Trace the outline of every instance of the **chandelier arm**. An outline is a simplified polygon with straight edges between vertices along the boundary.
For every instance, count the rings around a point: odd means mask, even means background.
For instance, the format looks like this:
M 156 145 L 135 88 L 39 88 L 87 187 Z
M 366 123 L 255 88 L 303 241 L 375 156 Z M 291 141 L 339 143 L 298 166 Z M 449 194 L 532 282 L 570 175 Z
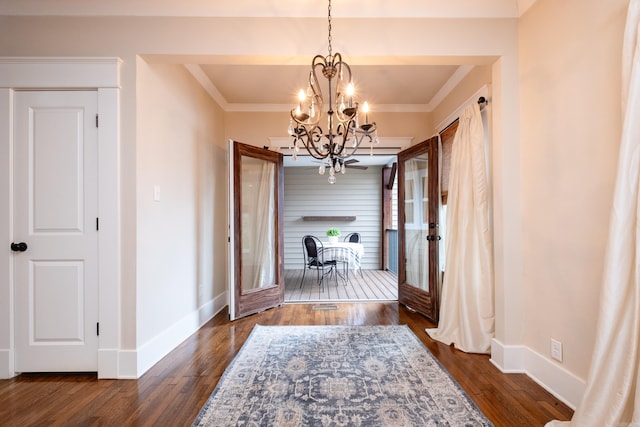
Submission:
M 375 131 L 375 123 L 373 123 L 371 128 L 366 131 L 356 127 L 354 121 L 351 121 L 349 124 L 348 130 L 346 134 L 351 134 L 355 141 L 351 148 L 347 148 L 346 143 L 346 139 L 339 153 L 339 157 L 345 159 L 355 154 L 360 147 L 363 141 L 368 140 L 369 144 L 374 144 L 374 139 L 372 136 Z M 345 149 L 347 150 L 348 154 L 344 154 Z
M 327 63 L 325 58 L 321 55 L 316 55 L 312 62 L 312 73 L 310 73 L 309 82 L 313 92 L 314 96 L 318 98 L 322 101 L 322 89 L 321 89 L 317 73 L 317 68 L 320 67 L 322 71 L 327 67 Z
M 290 111 L 290 117 L 300 126 L 304 126 L 302 127 L 309 125 L 307 122 L 299 120 L 296 115 L 296 110 L 295 108 Z
M 344 62 L 340 53 L 336 53 L 333 58 L 334 58 L 334 66 L 338 73 L 340 81 L 346 81 L 347 85 L 352 85 L 352 72 L 350 67 L 348 63 Z M 337 118 L 340 123 L 343 123 L 353 119 L 356 117 L 358 110 L 358 104 L 359 103 L 355 102 L 355 109 L 351 104 L 349 107 L 349 113 L 346 114 L 338 108 L 337 114 Z M 336 92 L 336 103 L 340 97 L 341 93 Z M 343 76 L 345 72 L 342 70 L 346 68 L 346 78 Z
M 333 57 L 334 61 L 333 62 L 334 67 L 337 69 L 344 67 L 346 68 L 348 74 L 348 78 L 347 81 L 352 84 L 352 73 L 349 64 L 342 60 L 342 57 L 340 53 L 336 53 Z
M 351 127 L 353 123 L 349 122 L 350 123 L 339 123 L 336 128 L 336 135 L 333 136 L 341 139 L 341 143 L 334 142 L 332 149 L 332 153 L 336 156 L 341 158 L 345 157 L 342 154 L 345 148 L 347 140 L 349 136 L 349 132 Z
M 321 152 L 318 148 L 318 144 L 322 138 L 322 130 L 319 126 L 315 126 L 309 131 L 304 127 L 299 127 L 295 136 L 295 142 L 299 141 L 304 147 L 309 154 L 314 158 L 318 160 L 322 160 L 330 155 L 328 152 L 325 154 Z
M 353 136 L 356 138 L 356 145 L 352 147 L 347 149 L 347 154 L 343 154 L 339 156 L 340 158 L 345 159 L 346 159 L 354 155 L 359 148 L 364 139 L 367 138 L 371 144 L 372 142 L 373 144 L 373 139 L 370 134 L 365 134 L 358 137 Z
M 325 58 L 321 55 L 316 55 L 313 59 L 312 63 L 311 72 L 309 76 L 309 86 L 312 90 L 313 96 L 318 106 L 320 113 L 317 122 L 320 121 L 324 105 L 322 91 L 317 74 L 317 67 L 321 67 L 323 70 L 326 66 L 326 62 Z
M 312 68 L 314 68 L 318 65 L 322 65 L 323 67 L 328 65 L 326 57 L 320 54 L 316 54 L 312 60 Z
M 359 134 L 368 135 L 370 135 L 376 132 L 377 128 L 376 122 L 372 122 L 374 123 L 361 125 L 360 128 L 355 128 L 354 131 L 355 132 Z
M 321 67 L 321 71 L 322 70 L 329 66 L 326 58 L 321 55 L 316 55 L 313 59 L 311 67 L 315 83 L 310 81 L 311 86 L 315 89 L 317 85 L 317 93 L 321 95 L 321 90 L 319 84 L 319 80 L 316 71 L 317 67 Z M 314 94 L 316 91 L 314 89 Z

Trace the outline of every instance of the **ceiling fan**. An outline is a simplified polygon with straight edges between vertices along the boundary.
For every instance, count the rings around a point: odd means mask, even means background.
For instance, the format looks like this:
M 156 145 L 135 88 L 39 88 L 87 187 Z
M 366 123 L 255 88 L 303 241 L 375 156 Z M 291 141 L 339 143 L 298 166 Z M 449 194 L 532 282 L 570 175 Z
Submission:
M 355 163 L 357 163 L 360 161 L 357 159 L 349 159 L 344 162 L 344 165 L 348 168 L 364 170 L 368 170 L 368 166 L 355 165 Z
M 357 159 L 348 159 L 343 162 L 344 167 L 345 166 L 351 169 L 367 170 L 368 166 L 355 165 L 355 163 L 357 163 L 360 161 Z M 318 163 L 319 164 L 323 163 L 322 161 L 318 160 L 314 160 L 314 163 Z

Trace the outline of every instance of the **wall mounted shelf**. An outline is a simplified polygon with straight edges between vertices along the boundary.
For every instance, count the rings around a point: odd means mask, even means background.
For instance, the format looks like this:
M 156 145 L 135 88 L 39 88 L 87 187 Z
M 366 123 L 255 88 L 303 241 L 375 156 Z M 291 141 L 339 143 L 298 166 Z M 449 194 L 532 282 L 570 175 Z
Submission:
M 356 220 L 356 216 L 303 216 L 302 219 L 304 221 L 342 221 L 347 222 Z

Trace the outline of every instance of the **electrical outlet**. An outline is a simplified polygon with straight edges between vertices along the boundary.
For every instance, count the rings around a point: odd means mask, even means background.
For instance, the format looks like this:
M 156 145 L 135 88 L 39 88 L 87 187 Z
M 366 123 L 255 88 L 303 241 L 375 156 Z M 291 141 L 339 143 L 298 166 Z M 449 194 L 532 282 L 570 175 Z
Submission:
M 551 341 L 551 357 L 556 360 L 560 362 L 564 361 L 563 360 L 562 343 L 552 338 Z

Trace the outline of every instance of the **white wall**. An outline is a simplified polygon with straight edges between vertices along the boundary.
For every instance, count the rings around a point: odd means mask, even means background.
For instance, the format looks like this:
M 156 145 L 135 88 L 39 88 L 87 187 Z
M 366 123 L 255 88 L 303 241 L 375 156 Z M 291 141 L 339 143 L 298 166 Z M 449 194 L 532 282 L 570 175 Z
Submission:
M 350 232 L 360 232 L 365 253 L 361 261 L 362 269 L 380 269 L 381 215 L 381 198 L 382 166 L 375 166 L 365 170 L 347 169 L 345 175 L 338 173 L 336 183 L 332 185 L 327 182 L 328 172 L 320 176 L 317 168 L 299 167 L 285 167 L 284 190 L 285 207 L 284 214 L 284 249 L 285 269 L 301 269 L 304 264 L 302 248 L 302 237 L 307 234 L 315 235 L 324 241 L 326 230 L 333 226 L 338 227 L 342 233 L 341 239 Z M 303 216 L 355 216 L 357 220 L 350 222 L 322 221 L 302 221 Z

